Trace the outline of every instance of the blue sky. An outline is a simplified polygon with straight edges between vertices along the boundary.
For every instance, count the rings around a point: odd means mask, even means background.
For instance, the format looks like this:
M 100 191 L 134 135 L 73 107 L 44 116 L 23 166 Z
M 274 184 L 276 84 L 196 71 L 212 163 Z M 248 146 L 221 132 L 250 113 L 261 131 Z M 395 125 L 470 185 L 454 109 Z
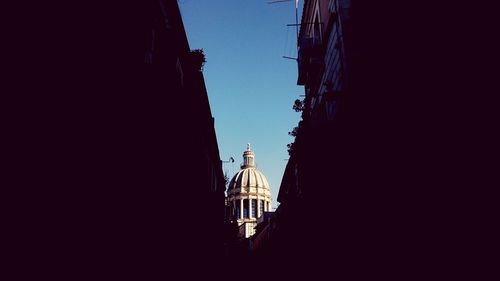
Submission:
M 287 24 L 295 23 L 295 1 L 273 4 L 268 4 L 266 0 L 178 0 L 191 50 L 203 48 L 207 62 L 204 68 L 204 75 L 215 124 L 221 159 L 226 160 L 232 156 L 235 160 L 234 164 L 225 164 L 224 168 L 230 177 L 238 171 L 246 145 L 250 143 L 255 153 L 257 166 L 266 176 L 270 184 L 273 197 L 273 205 L 277 206 L 276 199 L 288 156 L 286 145 L 294 140 L 288 134 L 300 119 L 300 114 L 292 110 L 293 101 L 303 95 L 303 88 L 296 85 L 297 73 L 296 61 L 282 58 L 282 56 L 296 57 L 295 27 L 286 27 Z

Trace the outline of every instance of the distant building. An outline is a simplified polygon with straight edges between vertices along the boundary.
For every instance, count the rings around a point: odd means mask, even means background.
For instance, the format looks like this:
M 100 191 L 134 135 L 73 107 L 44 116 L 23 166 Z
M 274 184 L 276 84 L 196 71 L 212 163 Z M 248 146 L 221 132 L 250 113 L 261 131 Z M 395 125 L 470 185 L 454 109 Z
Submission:
M 239 172 L 234 175 L 229 184 L 227 194 L 228 201 L 230 210 L 232 211 L 231 218 L 237 221 L 239 228 L 239 232 L 238 236 L 241 238 L 248 238 L 254 234 L 257 223 L 257 219 L 267 212 L 271 210 L 271 204 L 272 200 L 269 185 L 265 176 L 256 168 L 255 161 L 255 156 L 249 144 L 243 154 L 244 161 Z
M 255 228 L 255 232 L 251 239 L 251 251 L 255 254 L 265 254 L 266 247 L 270 240 L 271 230 L 273 226 L 273 219 L 275 212 L 264 212 L 264 214 L 257 219 L 257 224 Z

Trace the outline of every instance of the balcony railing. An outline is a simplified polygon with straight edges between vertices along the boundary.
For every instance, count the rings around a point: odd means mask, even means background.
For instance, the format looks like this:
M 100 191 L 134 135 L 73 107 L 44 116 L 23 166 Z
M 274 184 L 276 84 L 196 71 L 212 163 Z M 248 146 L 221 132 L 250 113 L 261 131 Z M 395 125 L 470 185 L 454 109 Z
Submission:
M 323 62 L 323 50 L 322 45 L 319 40 L 312 37 L 307 37 L 301 39 L 299 46 L 298 55 L 298 78 L 297 85 L 305 85 L 310 78 L 314 76 L 320 68 Z

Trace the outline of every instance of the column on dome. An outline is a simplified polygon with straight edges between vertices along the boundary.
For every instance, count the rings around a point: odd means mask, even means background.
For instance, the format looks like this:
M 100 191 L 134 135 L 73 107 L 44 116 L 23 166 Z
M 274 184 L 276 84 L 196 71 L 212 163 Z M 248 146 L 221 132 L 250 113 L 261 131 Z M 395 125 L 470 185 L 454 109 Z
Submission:
M 249 195 L 248 200 L 248 218 L 252 218 L 252 211 L 251 207 L 252 201 Z
M 251 197 L 249 195 L 249 200 L 248 198 L 249 204 L 248 202 L 249 206 L 249 218 L 253 218 L 253 201 Z
M 257 197 L 257 218 L 261 216 L 262 215 L 260 209 L 260 205 L 261 205 L 259 197 L 257 195 L 256 199 Z
M 243 198 L 240 197 L 240 210 L 239 219 L 243 219 Z

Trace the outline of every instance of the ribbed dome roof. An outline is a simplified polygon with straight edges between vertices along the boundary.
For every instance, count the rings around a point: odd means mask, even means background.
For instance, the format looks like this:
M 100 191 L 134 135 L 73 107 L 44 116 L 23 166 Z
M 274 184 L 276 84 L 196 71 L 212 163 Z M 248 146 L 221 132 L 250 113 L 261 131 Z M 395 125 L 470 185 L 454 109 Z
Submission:
M 244 161 L 240 171 L 237 173 L 235 175 L 231 180 L 228 187 L 228 191 L 239 188 L 247 188 L 251 187 L 256 188 L 270 188 L 268 182 L 266 178 L 260 171 L 256 169 L 254 158 L 255 158 L 253 151 L 250 149 L 250 145 L 248 144 L 246 149 L 243 154 Z
M 245 168 L 239 171 L 231 180 L 229 184 L 228 190 L 239 188 L 245 188 L 252 187 L 261 188 L 265 188 L 269 189 L 269 185 L 266 178 L 260 171 L 253 167 L 248 167 L 250 168 Z

